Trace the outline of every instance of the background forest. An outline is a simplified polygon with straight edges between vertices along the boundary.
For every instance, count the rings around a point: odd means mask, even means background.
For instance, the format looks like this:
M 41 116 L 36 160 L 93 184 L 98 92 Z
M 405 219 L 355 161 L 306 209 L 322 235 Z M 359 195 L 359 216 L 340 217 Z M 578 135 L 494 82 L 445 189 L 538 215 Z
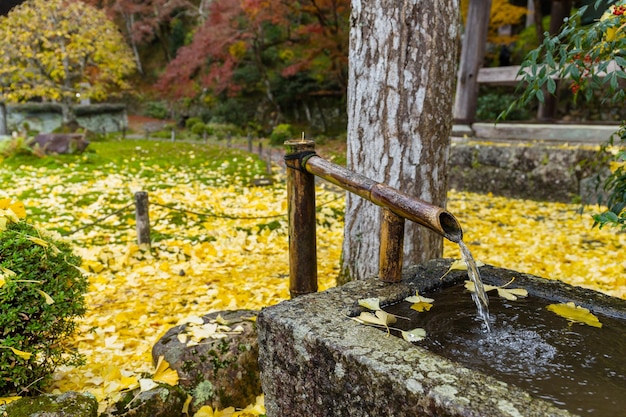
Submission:
M 117 26 L 130 50 L 136 71 L 129 77 L 122 99 L 129 107 L 130 113 L 184 122 L 188 117 L 200 117 L 204 122 L 234 124 L 250 133 L 267 135 L 279 124 L 288 123 L 315 134 L 344 135 L 346 122 L 346 104 L 350 0 L 311 0 L 289 1 L 247 0 L 235 2 L 226 0 L 81 0 L 99 9 Z M 537 33 L 542 33 L 532 25 L 525 28 L 526 9 L 524 0 L 494 0 L 492 4 L 486 65 L 507 65 L 520 62 L 525 53 L 537 44 Z M 484 109 L 478 116 L 490 118 L 505 105 L 488 94 L 481 105 Z M 463 0 L 461 4 L 464 16 L 469 1 Z M 40 13 L 47 13 L 45 3 Z M 513 43 L 521 36 L 523 42 Z

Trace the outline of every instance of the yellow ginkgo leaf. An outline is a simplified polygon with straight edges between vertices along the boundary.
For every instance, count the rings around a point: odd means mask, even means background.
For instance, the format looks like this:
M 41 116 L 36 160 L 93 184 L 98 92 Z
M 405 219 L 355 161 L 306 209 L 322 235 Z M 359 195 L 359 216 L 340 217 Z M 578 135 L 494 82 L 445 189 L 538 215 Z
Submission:
M 440 277 L 440 281 L 441 280 L 448 274 L 452 271 L 455 270 L 464 271 L 468 269 L 466 262 L 462 259 L 461 259 L 454 261 L 450 266 L 448 270 Z M 486 265 L 481 261 L 475 259 L 476 266 L 479 267 Z
M 181 412 L 181 414 L 185 415 L 189 415 L 189 407 L 193 398 L 191 395 L 188 395 L 187 398 L 184 403 Z
M 197 410 L 193 417 L 215 417 L 215 415 L 211 406 L 204 406 Z
M 506 284 L 502 286 L 496 286 L 485 284 L 483 284 L 484 291 L 487 292 L 494 290 L 497 290 L 498 295 L 501 297 L 511 301 L 515 301 L 520 297 L 528 297 L 528 291 L 522 288 L 505 288 L 509 285 L 514 281 L 514 278 Z M 464 287 L 471 292 L 475 292 L 475 286 L 474 282 L 470 281 L 465 281 Z
M 31 358 L 32 354 L 27 352 L 21 351 L 12 347 L 10 347 L 11 351 L 16 355 L 20 357 L 25 360 L 29 360 Z
M 179 377 L 177 371 L 173 369 L 171 369 L 169 363 L 165 360 L 163 356 L 160 356 L 157 362 L 155 373 L 152 379 L 157 382 L 161 382 L 166 384 L 173 385 L 173 386 L 178 384 Z
M 143 379 L 139 379 L 139 383 L 140 389 L 141 392 L 145 392 L 150 390 L 158 386 L 158 385 L 153 379 L 145 378 L 141 378 Z
M 8 269 L 4 267 L 0 266 L 0 275 L 3 275 L 7 277 L 15 277 L 17 274 L 15 272 Z
M 577 306 L 572 302 L 566 302 L 568 303 L 554 304 L 549 304 L 546 308 L 554 313 L 571 321 L 586 324 L 590 326 L 601 328 L 602 325 L 598 318 L 587 309 L 581 306 Z
M 43 246 L 41 247 L 47 248 L 49 247 L 49 243 L 46 241 L 40 238 L 32 236 L 27 236 L 27 239 L 38 245 Z
M 401 332 L 403 339 L 404 339 L 410 342 L 415 342 L 423 340 L 426 336 L 426 332 L 425 329 L 421 328 L 417 328 L 407 331 L 403 331 Z
M 432 308 L 433 304 L 425 302 L 419 302 L 411 305 L 411 309 L 412 309 L 419 312 L 429 311 Z
M 528 296 L 528 291 L 522 288 L 514 288 L 510 289 L 506 288 L 497 288 L 498 295 L 501 297 L 511 301 L 515 301 L 520 297 L 524 298 Z
M 45 303 L 49 305 L 54 304 L 55 301 L 54 300 L 50 295 L 43 291 L 38 289 L 36 289 L 36 290 L 40 295 L 44 297 L 45 301 Z
M 418 292 L 416 290 L 416 295 L 405 298 L 404 301 L 410 302 L 413 303 L 433 303 L 435 299 L 427 298 L 429 297 L 420 296 Z
M 396 322 L 397 320 L 396 316 L 393 315 L 382 310 L 377 310 L 374 314 L 367 312 L 362 312 L 359 316 L 351 318 L 354 320 L 362 324 L 378 326 L 383 327 L 387 329 L 387 333 L 389 334 L 390 330 L 388 325 Z
M 377 298 L 366 298 L 364 299 L 359 299 L 358 301 L 358 305 L 359 305 L 366 308 L 370 310 L 381 310 L 380 304 L 380 300 Z
M 19 396 L 14 396 L 10 397 L 0 397 L 0 405 L 5 405 L 9 403 L 17 400 L 21 398 L 23 398 Z

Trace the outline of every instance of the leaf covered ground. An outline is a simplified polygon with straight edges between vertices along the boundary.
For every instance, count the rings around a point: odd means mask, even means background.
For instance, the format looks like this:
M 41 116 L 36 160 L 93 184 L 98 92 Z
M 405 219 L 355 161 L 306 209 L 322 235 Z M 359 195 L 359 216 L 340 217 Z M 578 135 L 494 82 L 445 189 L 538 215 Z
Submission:
M 256 157 L 234 150 L 178 143 L 139 141 L 92 143 L 89 153 L 79 156 L 47 158 L 43 160 L 4 163 L 0 166 L 1 196 L 24 201 L 30 221 L 67 237 L 83 260 L 83 268 L 90 272 L 90 290 L 86 295 L 88 313 L 82 320 L 74 346 L 87 357 L 83 367 L 58 369 L 51 391 L 90 391 L 103 403 L 115 401 L 123 389 L 134 385 L 139 377 L 153 372 L 151 347 L 166 330 L 192 316 L 225 309 L 258 309 L 289 298 L 285 178 L 276 171 L 274 185 L 261 187 L 251 185 L 252 181 L 265 175 L 265 167 Z M 626 245 L 626 234 L 592 228 L 589 214 L 580 215 L 578 205 L 526 201 L 451 191 L 448 208 L 463 225 L 466 242 L 476 258 L 484 262 L 592 288 L 626 299 L 626 261 L 621 255 Z M 333 286 L 338 271 L 342 236 L 343 195 L 320 188 L 318 192 L 318 272 L 321 290 Z M 149 249 L 136 245 L 133 197 L 136 191 L 149 191 L 153 246 Z M 446 243 L 444 256 L 459 258 L 458 246 Z M 257 415 L 258 405 L 238 415 Z

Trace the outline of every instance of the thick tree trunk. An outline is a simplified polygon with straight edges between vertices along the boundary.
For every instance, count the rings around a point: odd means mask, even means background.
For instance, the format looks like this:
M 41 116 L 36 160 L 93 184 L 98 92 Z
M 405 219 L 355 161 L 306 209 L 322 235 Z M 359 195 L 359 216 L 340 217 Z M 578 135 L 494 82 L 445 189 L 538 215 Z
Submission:
M 485 47 L 488 32 L 491 4 L 491 0 L 470 0 L 463 38 L 461 56 L 455 98 L 454 116 L 457 122 L 462 123 L 471 123 L 475 120 L 478 97 L 478 73 L 483 63 Z
M 446 165 L 452 121 L 452 99 L 454 91 L 458 28 L 458 0 L 448 0 L 436 3 L 417 0 L 353 0 L 352 7 L 349 60 L 348 113 L 348 166 L 355 171 L 437 205 L 445 206 L 447 188 Z M 381 209 L 354 195 L 347 195 L 342 272 L 339 282 L 368 277 L 376 273 L 378 266 L 379 238 Z M 405 238 L 405 265 L 441 256 L 442 252 L 442 238 L 420 226 L 407 222 Z

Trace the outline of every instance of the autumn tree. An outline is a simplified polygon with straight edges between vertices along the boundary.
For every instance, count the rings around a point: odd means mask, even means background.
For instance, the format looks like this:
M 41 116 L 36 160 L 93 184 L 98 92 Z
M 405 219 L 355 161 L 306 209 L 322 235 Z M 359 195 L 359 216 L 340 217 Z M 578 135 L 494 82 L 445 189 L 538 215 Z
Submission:
M 162 91 L 169 93 L 173 98 L 188 97 L 195 98 L 208 105 L 233 98 L 250 103 L 248 109 L 276 122 L 281 119 L 285 101 L 321 92 L 341 95 L 345 92 L 347 76 L 347 30 L 349 7 L 348 0 L 314 0 L 297 1 L 275 0 L 246 0 L 239 2 L 224 0 L 214 0 L 210 5 L 205 20 L 195 33 L 191 42 L 179 50 L 175 59 L 168 65 L 157 86 Z
M 347 155 L 349 168 L 373 179 L 445 208 L 447 191 L 446 168 L 452 122 L 452 99 L 454 91 L 458 34 L 459 5 L 457 0 L 442 1 L 437 4 L 424 2 L 396 2 L 380 0 L 353 1 L 350 35 L 348 105 L 349 118 Z M 342 281 L 370 276 L 377 272 L 381 208 L 351 194 L 347 198 L 343 252 Z M 416 263 L 442 255 L 442 238 L 423 227 L 407 222 L 405 237 L 405 263 Z
M 128 88 L 124 80 L 135 68 L 128 48 L 115 25 L 110 22 L 102 12 L 79 1 L 59 0 L 29 0 L 14 9 L 5 17 L 0 17 L 0 55 L 3 59 L 3 64 L 0 68 L 0 83 L 3 87 L 1 96 L 8 101 L 21 101 L 35 99 L 51 100 L 61 103 L 64 124 L 75 120 L 72 108 L 78 97 L 84 99 L 105 100 Z
M 144 72 L 139 48 L 157 40 L 161 46 L 165 60 L 169 62 L 173 57 L 174 51 L 170 44 L 172 24 L 182 16 L 189 15 L 194 24 L 197 17 L 203 15 L 206 0 L 196 7 L 191 1 L 181 0 L 82 0 L 86 3 L 98 7 L 105 11 L 110 18 L 118 22 L 125 35 L 127 41 L 132 49 L 138 71 L 142 73 Z

